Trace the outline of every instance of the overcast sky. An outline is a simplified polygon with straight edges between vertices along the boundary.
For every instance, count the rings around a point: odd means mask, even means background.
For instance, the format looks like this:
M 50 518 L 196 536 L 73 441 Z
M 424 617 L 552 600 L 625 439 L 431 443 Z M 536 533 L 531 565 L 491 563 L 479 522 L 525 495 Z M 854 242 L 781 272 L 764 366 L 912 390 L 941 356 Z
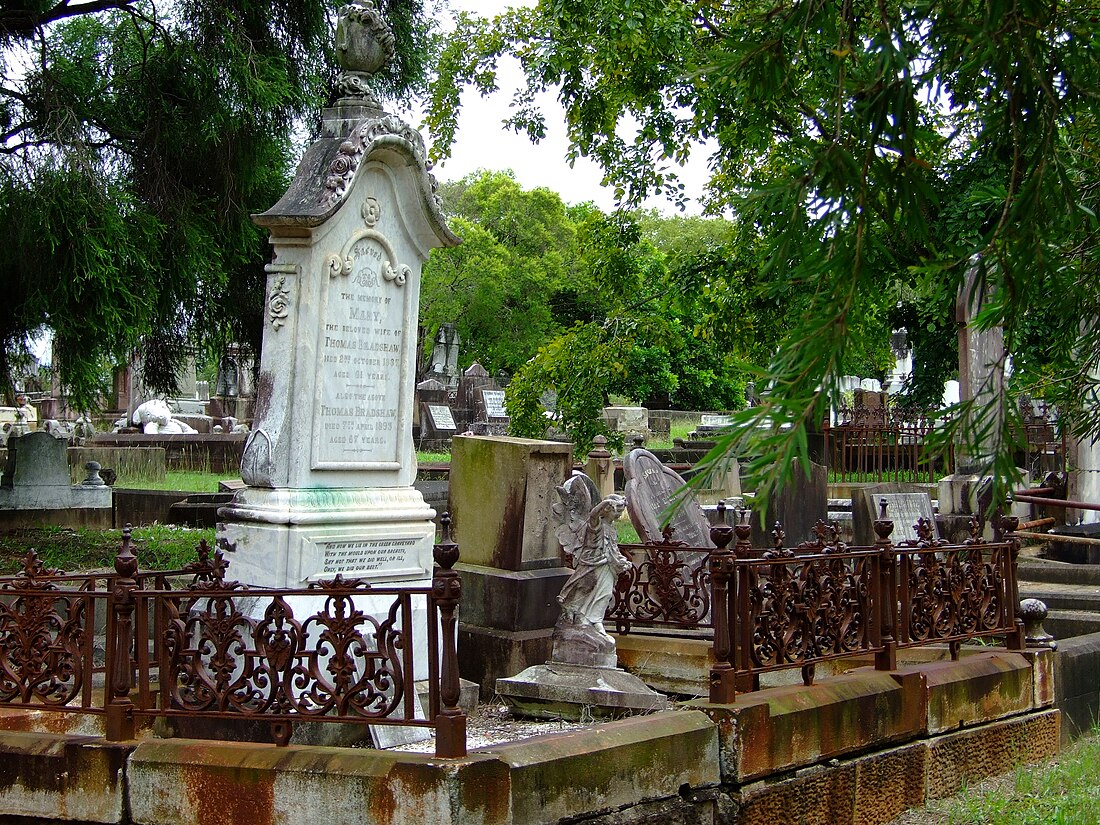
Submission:
M 519 182 L 526 188 L 541 186 L 557 191 L 568 204 L 591 200 L 604 210 L 614 207 L 614 190 L 600 186 L 602 174 L 595 162 L 580 157 L 571 168 L 565 160 L 568 145 L 563 116 L 558 115 L 562 110 L 553 93 L 543 96 L 542 104 L 547 116 L 547 137 L 537 145 L 502 126 L 513 93 L 520 84 L 522 75 L 515 61 L 501 61 L 498 77 L 499 91 L 485 99 L 475 92 L 464 93 L 457 135 L 451 158 L 436 167 L 435 173 L 441 181 L 459 179 L 477 169 L 513 169 Z M 697 202 L 707 178 L 706 153 L 696 149 L 688 166 L 677 171 L 690 199 L 687 213 L 698 213 L 700 208 Z M 523 0 L 450 0 L 454 11 L 475 12 L 483 16 L 492 16 L 508 6 L 535 5 Z M 676 206 L 663 198 L 652 198 L 645 204 L 667 213 L 678 213 Z M 425 138 L 431 142 L 432 135 L 425 130 Z

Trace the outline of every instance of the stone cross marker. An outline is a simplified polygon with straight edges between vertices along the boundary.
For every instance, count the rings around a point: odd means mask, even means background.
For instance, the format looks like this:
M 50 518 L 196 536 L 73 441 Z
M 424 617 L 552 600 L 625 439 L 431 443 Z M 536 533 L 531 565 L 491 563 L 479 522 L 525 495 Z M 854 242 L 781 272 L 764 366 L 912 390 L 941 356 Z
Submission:
M 361 82 L 393 56 L 393 38 L 372 39 L 384 25 L 371 3 L 354 3 L 341 9 L 336 46 L 345 70 L 337 84 L 344 96 L 324 112 L 321 138 L 306 151 L 288 191 L 276 205 L 253 219 L 269 230 L 275 256 L 269 267 L 255 425 L 243 453 L 241 475 L 247 485 L 221 513 L 218 540 L 240 581 L 271 586 L 296 586 L 337 573 L 382 581 L 430 579 L 435 514 L 412 485 L 417 471 L 412 435 L 420 272 L 431 248 L 458 244 L 442 216 L 421 135 L 398 117 L 383 111 Z

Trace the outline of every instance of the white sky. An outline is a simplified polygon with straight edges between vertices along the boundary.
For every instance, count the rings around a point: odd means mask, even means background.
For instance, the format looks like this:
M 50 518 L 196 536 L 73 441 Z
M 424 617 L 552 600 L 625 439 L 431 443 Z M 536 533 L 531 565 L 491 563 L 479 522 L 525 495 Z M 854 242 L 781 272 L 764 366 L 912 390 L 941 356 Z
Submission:
M 557 191 L 568 204 L 591 200 L 605 211 L 614 207 L 614 190 L 601 186 L 602 172 L 595 162 L 580 157 L 571 168 L 565 160 L 568 144 L 563 116 L 554 115 L 562 110 L 553 94 L 544 95 L 540 102 L 547 117 L 547 135 L 537 146 L 524 136 L 503 127 L 513 93 L 520 85 L 522 75 L 516 62 L 502 60 L 498 70 L 499 91 L 485 99 L 474 91 L 467 91 L 462 97 L 462 108 L 451 158 L 438 164 L 433 173 L 442 181 L 457 180 L 480 168 L 495 170 L 512 169 L 521 185 L 528 189 L 540 186 Z M 698 147 L 687 166 L 676 170 L 689 198 L 687 214 L 698 214 L 701 210 L 698 200 L 708 177 L 707 152 Z M 510 6 L 534 5 L 533 0 L 449 0 L 454 11 L 469 11 L 489 18 Z M 648 199 L 645 205 L 670 214 L 679 212 L 674 204 L 661 196 Z M 429 131 L 422 130 L 430 143 L 432 137 Z

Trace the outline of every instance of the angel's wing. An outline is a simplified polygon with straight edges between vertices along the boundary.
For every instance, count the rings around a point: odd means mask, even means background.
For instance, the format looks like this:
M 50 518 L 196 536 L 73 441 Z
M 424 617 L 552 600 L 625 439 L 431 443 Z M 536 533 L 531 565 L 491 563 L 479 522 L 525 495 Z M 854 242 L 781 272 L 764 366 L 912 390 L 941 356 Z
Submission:
M 562 486 L 556 487 L 561 502 L 553 505 L 552 510 L 556 523 L 555 536 L 562 546 L 568 566 L 573 566 L 573 558 L 584 542 L 588 516 L 591 509 L 598 499 L 598 492 L 593 481 L 586 474 L 576 471 Z

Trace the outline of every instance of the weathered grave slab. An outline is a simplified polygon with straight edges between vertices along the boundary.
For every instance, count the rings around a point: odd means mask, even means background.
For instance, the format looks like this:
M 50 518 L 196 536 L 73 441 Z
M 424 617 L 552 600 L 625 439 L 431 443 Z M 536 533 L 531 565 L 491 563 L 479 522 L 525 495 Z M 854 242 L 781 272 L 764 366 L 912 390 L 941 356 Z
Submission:
M 894 543 L 918 538 L 914 526 L 919 518 L 923 518 L 935 525 L 935 516 L 930 494 L 916 485 L 900 483 L 885 483 L 854 490 L 852 497 L 853 531 L 855 545 L 872 545 L 876 539 L 872 523 L 879 518 L 880 503 L 884 498 L 888 505 L 887 518 L 894 522 L 892 537 Z
M 811 531 L 818 521 L 826 521 L 828 517 L 827 494 L 827 467 L 811 462 L 809 477 L 796 467 L 789 484 L 771 498 L 767 513 L 762 513 L 754 507 L 751 520 L 752 528 L 752 542 L 755 547 L 770 547 L 772 543 L 771 532 L 776 521 L 782 524 L 786 537 L 785 545 L 793 545 L 812 539 Z
M 630 452 L 624 461 L 625 490 L 629 516 L 642 541 L 657 542 L 662 541 L 662 528 L 666 523 L 673 528 L 672 538 L 693 547 L 712 547 L 707 519 L 693 492 L 684 488 L 685 482 L 679 474 L 663 465 L 653 453 L 643 449 L 635 449 Z
M 98 476 L 98 464 L 88 483 L 72 485 L 68 460 L 68 441 L 54 437 L 43 430 L 18 436 L 14 435 L 8 437 L 6 459 L 3 474 L 0 478 L 0 510 L 62 510 L 92 508 L 112 508 L 112 492 Z

